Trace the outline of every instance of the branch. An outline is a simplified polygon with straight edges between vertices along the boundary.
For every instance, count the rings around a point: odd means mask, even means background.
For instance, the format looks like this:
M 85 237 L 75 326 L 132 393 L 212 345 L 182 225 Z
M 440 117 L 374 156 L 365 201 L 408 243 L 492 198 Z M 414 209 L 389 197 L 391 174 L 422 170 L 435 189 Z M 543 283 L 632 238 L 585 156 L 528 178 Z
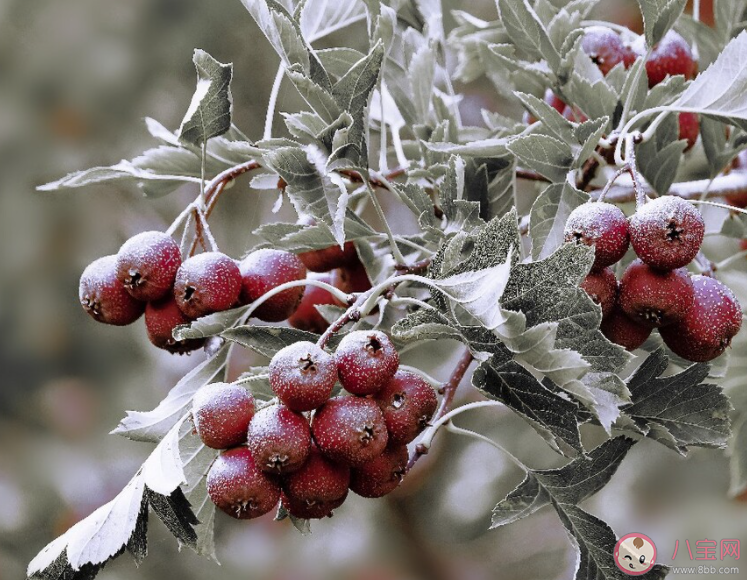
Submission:
M 669 195 L 676 195 L 687 200 L 700 200 L 705 192 L 707 198 L 741 195 L 747 196 L 747 171 L 733 171 L 729 174 L 716 177 L 712 182 L 708 179 L 674 183 L 669 190 Z M 635 191 L 633 187 L 616 185 L 610 188 L 604 199 L 611 203 L 622 203 L 635 201 Z M 654 194 L 653 190 L 647 185 L 642 185 L 643 194 Z

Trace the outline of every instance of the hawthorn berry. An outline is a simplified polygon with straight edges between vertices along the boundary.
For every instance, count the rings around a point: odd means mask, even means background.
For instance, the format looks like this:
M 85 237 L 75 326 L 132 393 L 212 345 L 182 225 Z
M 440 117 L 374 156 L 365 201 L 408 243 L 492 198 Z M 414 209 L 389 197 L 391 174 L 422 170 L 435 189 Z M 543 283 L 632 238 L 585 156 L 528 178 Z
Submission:
M 237 446 L 246 442 L 248 426 L 255 412 L 255 405 L 253 396 L 245 389 L 238 385 L 219 382 L 207 385 L 199 389 L 194 396 L 192 407 L 192 419 L 197 433 L 205 445 L 214 449 L 225 449 Z
M 340 382 L 347 391 L 355 395 L 368 395 L 376 393 L 393 377 L 399 366 L 399 358 L 396 348 L 387 335 L 380 331 L 371 330 L 369 331 L 353 331 L 346 335 L 341 341 L 335 353 L 335 358 Z
M 628 267 L 621 278 L 619 292 L 619 305 L 628 316 L 640 324 L 652 327 L 661 327 L 673 324 L 682 319 L 693 304 L 694 298 L 693 284 L 688 271 L 684 268 L 663 271 L 654 269 L 639 260 L 635 260 Z
M 653 49 L 645 64 L 650 89 L 661 82 L 668 76 L 684 75 L 687 80 L 694 78 L 697 73 L 697 64 L 693 57 L 691 49 L 683 37 L 671 29 Z
M 624 347 L 627 351 L 633 351 L 643 345 L 649 337 L 652 331 L 651 326 L 645 326 L 629 318 L 617 304 L 610 315 L 603 319 L 600 328 L 605 337 L 614 343 Z
M 175 354 L 185 354 L 200 348 L 204 345 L 205 339 L 187 339 L 177 341 L 173 336 L 173 331 L 177 326 L 188 324 L 193 320 L 185 315 L 179 308 L 174 297 L 170 295 L 158 301 L 148 303 L 145 308 L 145 322 L 147 335 L 151 343 L 155 346 Z
M 117 277 L 131 295 L 139 300 L 148 302 L 158 300 L 171 293 L 177 271 L 182 263 L 180 247 L 171 236 L 159 231 L 147 231 L 136 235 L 125 242 L 120 249 L 117 255 Z
M 87 266 L 81 276 L 79 286 L 79 296 L 80 302 L 85 311 L 98 322 L 118 326 L 129 325 L 140 317 L 144 312 L 145 304 L 133 298 L 118 279 L 116 273 L 116 255 L 110 255 L 98 259 Z
M 743 208 L 747 207 L 747 193 L 737 193 L 735 194 L 727 195 L 726 200 L 729 204 L 739 208 Z M 733 159 L 731 169 L 738 171 L 747 171 L 747 150 L 743 150 Z
M 348 396 L 339 396 L 331 399 L 316 411 L 312 423 L 312 433 L 319 450 L 331 460 L 353 466 L 365 463 L 380 455 L 386 447 L 388 440 L 388 435 L 383 414 L 375 401 L 370 399 Z
M 629 244 L 629 228 L 628 221 L 623 213 L 617 206 L 603 202 L 590 202 L 579 206 L 571 212 L 566 223 L 564 233 L 566 242 L 582 243 L 595 248 L 595 258 L 592 271 L 598 271 L 619 261 L 626 254 Z
M 271 290 L 283 284 L 294 281 L 303 280 L 306 276 L 306 268 L 298 256 L 289 252 L 271 249 L 260 249 L 252 252 L 242 260 L 240 265 L 241 279 L 241 300 L 243 304 L 250 304 Z M 297 286 L 283 291 L 273 296 L 263 303 L 254 311 L 253 316 L 267 322 L 278 322 L 286 319 L 294 313 L 298 307 L 304 294 L 304 286 Z
M 348 294 L 365 292 L 371 289 L 372 285 L 364 266 L 358 259 L 352 266 L 335 269 L 332 273 L 332 285 L 338 288 Z
M 214 461 L 207 474 L 206 483 L 208 494 L 215 505 L 224 512 L 237 519 L 252 519 L 268 513 L 277 505 L 281 492 L 279 483 L 272 477 L 259 470 L 249 449 L 245 447 L 236 447 L 223 452 Z
M 679 114 L 679 140 L 687 140 L 687 145 L 683 152 L 689 151 L 695 144 L 698 138 L 700 128 L 698 115 L 694 113 L 684 112 Z
M 345 242 L 343 248 L 337 245 L 326 248 L 299 253 L 298 257 L 309 271 L 318 273 L 323 272 L 327 272 L 336 268 L 354 265 L 358 260 L 357 252 L 353 242 Z
M 183 262 L 177 272 L 174 288 L 174 294 L 177 304 L 184 314 L 192 318 L 198 318 L 205 315 L 229 309 L 235 305 L 238 299 L 241 288 L 241 275 L 235 262 L 225 254 L 218 252 L 206 252 L 189 258 Z
M 598 271 L 589 273 L 579 287 L 586 292 L 596 304 L 600 305 L 603 317 L 607 317 L 612 311 L 615 305 L 617 294 L 618 284 L 614 273 L 611 268 L 607 267 Z
M 300 513 L 314 513 L 311 517 L 318 518 L 325 517 L 346 498 L 350 479 L 350 470 L 349 466 L 331 461 L 322 454 L 316 447 L 312 446 L 311 451 L 307 460 L 300 469 L 284 477 L 282 482 L 283 496 L 283 505 L 294 515 L 298 517 L 310 517 L 300 515 Z
M 398 370 L 385 387 L 376 394 L 375 398 L 382 411 L 389 436 L 389 445 L 403 445 L 411 442 L 424 430 L 437 408 L 438 402 L 434 389 L 423 379 L 414 373 Z
M 581 48 L 591 59 L 605 76 L 618 64 L 622 62 L 626 69 L 635 59 L 635 54 L 626 46 L 618 33 L 605 26 L 592 26 L 585 29 L 585 33 L 581 41 Z
M 731 290 L 718 280 L 706 276 L 696 275 L 692 277 L 694 289 L 694 303 L 680 322 L 673 326 L 661 329 L 660 333 L 665 342 L 673 352 L 686 359 L 695 362 L 707 362 L 721 355 L 731 343 L 732 338 L 739 332 L 742 322 L 742 312 L 740 304 Z
M 281 497 L 283 507 L 294 517 L 302 519 L 320 519 L 326 517 L 332 517 L 332 512 L 343 504 L 347 496 L 347 492 L 341 497 L 335 500 L 315 502 L 295 499 L 284 492 Z
M 295 313 L 288 318 L 288 323 L 295 328 L 321 334 L 329 327 L 329 323 L 319 312 L 316 308 L 317 305 L 328 305 L 345 306 L 329 292 L 316 286 L 308 285 L 305 289 L 302 299 Z M 332 279 L 330 273 L 311 273 L 306 277 L 332 284 Z
M 269 380 L 273 391 L 289 409 L 300 412 L 313 410 L 323 404 L 330 396 L 338 377 L 337 368 L 334 357 L 312 342 L 300 341 L 285 347 L 276 353 L 269 364 Z
M 280 404 L 275 404 L 263 408 L 256 412 L 248 427 L 247 444 L 253 455 L 259 469 L 266 472 L 280 474 L 289 473 L 299 468 L 308 457 L 311 445 L 311 433 L 308 420 L 302 414 L 294 412 L 284 405 Z
M 705 229 L 704 221 L 699 211 L 691 204 L 676 196 L 665 196 L 646 202 L 630 219 L 630 233 L 631 243 L 636 253 L 641 260 L 654 268 L 668 270 L 683 267 L 690 263 L 697 254 L 703 240 Z
M 355 467 L 351 472 L 350 489 L 358 495 L 367 498 L 379 498 L 392 492 L 400 485 L 407 471 L 408 457 L 408 451 L 405 445 L 389 446 L 380 456 L 362 465 Z

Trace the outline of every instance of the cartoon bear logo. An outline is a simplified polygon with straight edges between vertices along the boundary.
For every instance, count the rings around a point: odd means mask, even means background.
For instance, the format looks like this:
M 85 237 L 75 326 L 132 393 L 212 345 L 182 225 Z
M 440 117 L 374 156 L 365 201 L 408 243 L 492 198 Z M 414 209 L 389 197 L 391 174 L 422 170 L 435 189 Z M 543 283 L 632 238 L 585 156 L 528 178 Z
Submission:
M 656 548 L 652 540 L 644 534 L 637 533 L 633 533 L 624 536 L 616 543 L 614 556 L 616 565 L 622 571 L 628 575 L 635 576 L 644 574 L 653 568 L 656 558 Z

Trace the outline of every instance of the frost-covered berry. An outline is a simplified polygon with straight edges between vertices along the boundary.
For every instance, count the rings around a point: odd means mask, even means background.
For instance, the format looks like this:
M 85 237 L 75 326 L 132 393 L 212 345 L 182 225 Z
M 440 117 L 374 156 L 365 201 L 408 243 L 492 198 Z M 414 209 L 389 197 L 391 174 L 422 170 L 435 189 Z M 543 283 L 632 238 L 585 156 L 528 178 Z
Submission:
M 207 385 L 199 389 L 194 396 L 192 408 L 192 418 L 197 433 L 205 445 L 214 449 L 225 449 L 245 443 L 247 439 L 247 430 L 255 411 L 254 398 L 247 390 L 238 385 L 218 382 Z
M 312 433 L 319 450 L 330 459 L 354 466 L 371 460 L 383 453 L 388 441 L 388 436 L 383 415 L 377 403 L 370 399 L 347 396 L 339 396 L 331 399 L 316 411 L 312 423 Z
M 380 331 L 371 330 L 369 331 L 355 331 L 348 334 L 342 339 L 336 351 L 335 356 L 340 382 L 347 391 L 356 395 L 368 395 L 376 393 L 393 377 L 399 366 L 399 357 L 396 349 L 387 335 Z
M 617 206 L 602 202 L 593 202 L 584 204 L 573 210 L 569 216 L 564 229 L 565 241 L 595 247 L 595 258 L 592 270 L 599 270 L 618 262 L 625 254 L 629 245 L 629 229 L 628 222 L 624 214 Z
M 148 302 L 158 300 L 171 293 L 177 271 L 182 263 L 181 254 L 179 246 L 171 236 L 159 231 L 147 231 L 136 235 L 125 242 L 120 249 L 117 255 L 117 275 L 119 280 L 133 297 L 139 300 Z
M 297 518 L 304 519 L 320 519 L 326 517 L 332 517 L 332 512 L 343 504 L 348 495 L 346 490 L 346 494 L 336 500 L 313 502 L 309 502 L 296 499 L 283 492 L 282 496 L 282 504 L 288 512 L 288 513 Z
M 368 498 L 379 498 L 392 492 L 399 486 L 407 472 L 408 454 L 406 445 L 389 446 L 382 455 L 368 462 L 353 469 L 351 475 L 350 489 L 360 496 Z
M 687 152 L 694 146 L 698 138 L 700 128 L 698 115 L 694 113 L 683 112 L 679 114 L 679 140 L 687 140 L 687 145 L 684 151 Z
M 98 322 L 118 326 L 129 325 L 140 317 L 144 312 L 145 304 L 134 299 L 126 290 L 116 275 L 116 255 L 111 255 L 100 258 L 89 264 L 81 275 L 79 287 L 79 296 L 80 302 L 85 311 Z
M 691 204 L 676 196 L 667 196 L 648 201 L 630 218 L 630 231 L 631 243 L 638 257 L 644 262 L 654 268 L 668 270 L 683 267 L 690 263 L 697 255 L 704 237 L 705 227 L 704 221 L 699 211 Z
M 301 467 L 309 454 L 311 445 L 311 433 L 308 420 L 302 415 L 292 411 L 282 404 L 275 404 L 258 410 L 248 427 L 247 445 L 254 457 L 259 468 L 264 471 L 270 473 L 283 474 L 292 472 Z
M 630 264 L 621 278 L 618 298 L 620 306 L 628 316 L 642 325 L 659 328 L 676 323 L 684 317 L 694 302 L 694 292 L 691 277 L 685 268 L 664 271 L 651 268 L 638 259 Z
M 614 308 L 617 294 L 617 281 L 614 273 L 611 268 L 607 267 L 598 271 L 589 273 L 580 286 L 591 298 L 597 304 L 601 306 L 603 318 L 608 316 Z
M 298 256 L 289 252 L 271 249 L 261 249 L 252 252 L 241 261 L 240 268 L 242 280 L 241 293 L 241 300 L 243 304 L 250 304 L 269 291 L 285 283 L 302 280 L 306 277 L 306 269 Z M 267 322 L 278 322 L 286 319 L 294 313 L 300 304 L 304 291 L 304 286 L 297 286 L 283 291 L 273 296 L 259 306 L 253 313 L 254 317 Z
M 645 66 L 649 82 L 649 89 L 663 81 L 667 76 L 684 75 L 687 80 L 694 78 L 697 73 L 697 64 L 694 59 L 690 47 L 682 36 L 671 29 L 654 48 L 646 61 Z
M 241 276 L 238 266 L 231 258 L 220 252 L 207 252 L 189 258 L 183 262 L 176 275 L 174 290 L 174 295 L 179 308 L 189 317 L 196 318 L 228 309 L 234 306 L 237 302 L 241 288 Z
M 151 343 L 155 346 L 175 354 L 185 354 L 202 347 L 205 343 L 205 339 L 187 339 L 177 341 L 173 336 L 173 331 L 178 326 L 188 324 L 193 321 L 180 310 L 173 296 L 169 295 L 159 301 L 147 303 L 145 310 L 145 322 L 147 335 Z
M 320 518 L 326 516 L 346 498 L 350 479 L 350 468 L 346 465 L 334 462 L 327 458 L 313 446 L 307 460 L 300 469 L 284 477 L 282 482 L 283 494 L 283 503 L 290 512 L 297 517 L 309 517 Z M 307 514 L 313 513 L 313 516 L 300 516 L 301 512 Z
M 338 245 L 333 246 L 326 248 L 299 253 L 298 257 L 309 271 L 314 272 L 327 272 L 336 268 L 350 266 L 354 264 L 358 259 L 357 251 L 353 242 L 346 242 L 342 248 Z
M 618 33 L 605 26 L 592 26 L 586 28 L 581 43 L 581 48 L 591 59 L 605 76 L 619 63 L 623 63 L 626 68 L 635 60 L 635 56 L 625 44 Z
M 316 286 L 308 285 L 305 289 L 302 299 L 295 313 L 288 318 L 288 323 L 293 327 L 298 329 L 321 334 L 329 327 L 329 323 L 319 312 L 316 308 L 317 305 L 326 305 L 345 306 L 328 291 Z M 332 284 L 332 276 L 328 273 L 311 273 L 306 277 Z
M 697 275 L 692 277 L 694 289 L 694 304 L 678 324 L 660 330 L 663 339 L 672 351 L 685 359 L 695 362 L 706 362 L 718 357 L 730 346 L 732 338 L 739 332 L 742 322 L 742 310 L 737 298 L 728 287 L 714 278 Z
M 600 328 L 605 337 L 612 342 L 624 347 L 627 351 L 633 351 L 643 345 L 649 337 L 652 331 L 651 326 L 645 326 L 629 318 L 619 306 L 615 307 L 609 316 L 603 319 Z
M 438 402 L 434 389 L 423 379 L 414 373 L 398 370 L 385 387 L 376 394 L 375 399 L 378 403 L 382 411 L 389 436 L 389 445 L 403 445 L 411 442 L 421 433 L 428 424 L 436 410 Z
M 280 487 L 275 478 L 264 473 L 258 469 L 250 451 L 245 447 L 236 447 L 220 454 L 209 469 L 206 480 L 207 491 L 214 504 L 225 513 L 237 519 L 252 519 L 268 513 L 276 506 L 280 498 Z
M 313 343 L 305 341 L 301 341 L 290 345 L 278 351 L 272 359 L 269 366 L 269 380 L 273 391 L 284 404 L 293 411 L 310 411 L 322 405 L 330 396 L 337 381 L 337 369 L 334 357 Z

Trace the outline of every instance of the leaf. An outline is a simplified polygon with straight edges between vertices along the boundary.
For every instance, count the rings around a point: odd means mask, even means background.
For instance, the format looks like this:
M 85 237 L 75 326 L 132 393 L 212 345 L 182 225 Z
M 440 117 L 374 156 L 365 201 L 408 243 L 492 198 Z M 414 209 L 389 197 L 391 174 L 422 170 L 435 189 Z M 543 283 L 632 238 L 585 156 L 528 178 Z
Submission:
M 532 259 L 539 260 L 546 258 L 561 246 L 564 242 L 564 232 L 565 224 L 570 213 L 589 199 L 589 195 L 578 190 L 568 182 L 549 185 L 538 197 L 531 208 L 529 230 L 532 241 Z
M 687 455 L 688 447 L 693 446 L 715 448 L 724 448 L 731 434 L 729 414 L 732 408 L 720 386 L 700 383 L 708 376 L 709 366 L 703 363 L 695 364 L 676 375 L 661 377 L 668 365 L 668 360 L 662 348 L 650 355 L 628 381 L 633 403 L 622 411 L 635 425 L 650 437 L 683 455 Z
M 731 497 L 736 497 L 747 491 L 747 420 L 741 418 L 734 428 L 734 434 L 731 446 L 731 450 L 730 473 L 731 473 L 729 495 Z
M 305 0 L 300 18 L 300 25 L 304 38 L 311 43 L 326 37 L 336 31 L 350 26 L 355 23 L 365 19 L 366 15 L 365 4 L 359 0 Z
M 573 153 L 569 145 L 549 135 L 530 134 L 510 140 L 506 147 L 526 166 L 535 170 L 552 181 L 557 182 L 564 181 L 573 161 Z
M 684 10 L 686 4 L 686 0 L 637 0 L 643 16 L 645 36 L 648 46 L 652 46 L 658 42 L 675 23 Z
M 189 107 L 182 121 L 178 134 L 180 140 L 199 146 L 211 138 L 225 133 L 231 128 L 232 100 L 230 86 L 233 70 L 233 64 L 221 64 L 206 52 L 200 49 L 195 49 L 193 59 L 198 78 L 197 87 Z
M 639 170 L 656 192 L 662 195 L 667 193 L 676 176 L 683 152 L 687 142 L 679 140 L 679 128 L 678 115 L 670 114 L 659 126 L 655 133 L 654 138 L 637 146 L 637 153 L 636 157 Z
M 527 0 L 497 0 L 500 19 L 514 44 L 529 55 L 539 58 L 544 58 L 552 70 L 557 70 L 560 63 L 560 56 L 550 40 L 547 31 L 534 10 Z
M 573 125 L 566 119 L 553 107 L 546 102 L 532 95 L 516 91 L 515 95 L 532 115 L 534 117 L 542 123 L 544 129 L 548 131 L 552 136 L 561 141 L 567 143 L 571 143 L 576 142 L 573 133 Z
M 228 340 L 235 342 L 264 356 L 271 358 L 282 348 L 300 341 L 307 341 L 316 342 L 318 335 L 308 332 L 286 327 L 277 327 L 249 325 L 228 329 L 221 335 Z
M 221 334 L 224 330 L 234 326 L 243 316 L 250 306 L 244 306 L 207 315 L 197 319 L 186 325 L 181 325 L 176 327 L 173 333 L 175 340 L 199 339 L 212 337 Z

